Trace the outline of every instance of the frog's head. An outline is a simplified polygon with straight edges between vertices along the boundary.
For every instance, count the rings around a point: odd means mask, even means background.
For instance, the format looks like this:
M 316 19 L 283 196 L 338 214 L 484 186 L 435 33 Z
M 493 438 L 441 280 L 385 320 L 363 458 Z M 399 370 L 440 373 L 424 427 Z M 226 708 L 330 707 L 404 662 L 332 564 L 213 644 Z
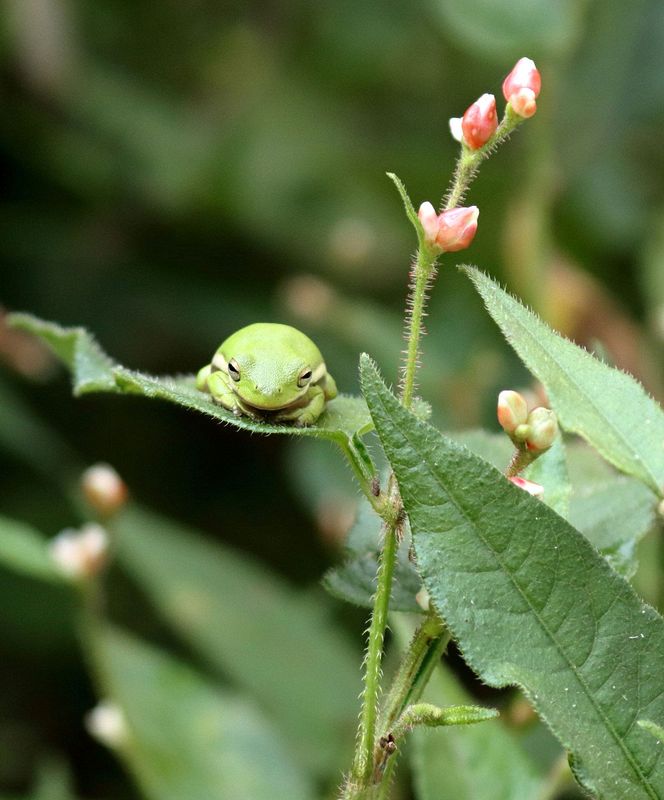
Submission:
M 263 410 L 278 410 L 292 405 L 305 394 L 313 376 L 312 367 L 300 360 L 277 363 L 257 361 L 252 357 L 231 358 L 227 364 L 227 373 L 230 379 L 229 383 L 234 392 L 242 401 L 255 408 Z
M 227 384 L 241 401 L 257 409 L 268 411 L 276 411 L 293 405 L 304 395 L 311 384 L 320 380 L 325 375 L 325 365 L 318 349 L 304 334 L 288 326 L 268 323 L 259 323 L 243 329 L 228 339 L 220 348 L 213 359 L 212 368 L 223 370 L 228 376 Z

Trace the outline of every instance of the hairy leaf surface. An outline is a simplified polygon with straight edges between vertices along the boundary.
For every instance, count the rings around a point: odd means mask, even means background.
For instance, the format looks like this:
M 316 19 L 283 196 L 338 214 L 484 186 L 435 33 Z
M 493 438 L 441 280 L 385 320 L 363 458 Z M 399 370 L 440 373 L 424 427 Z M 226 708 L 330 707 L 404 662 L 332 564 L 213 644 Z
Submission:
M 492 467 L 407 412 L 388 391 L 368 357 L 362 357 L 362 386 L 383 446 L 396 474 L 411 526 L 419 568 L 431 598 L 458 641 L 467 661 L 487 683 L 496 686 L 519 684 L 574 759 L 576 773 L 597 796 L 621 800 L 664 798 L 664 763 L 655 739 L 636 724 L 639 719 L 664 719 L 664 619 L 640 600 L 626 581 L 615 573 L 580 533 L 540 501 L 512 485 Z
M 202 413 L 240 429 L 267 434 L 274 433 L 313 437 L 331 440 L 344 447 L 352 446 L 352 436 L 371 428 L 371 421 L 365 402 L 359 397 L 342 395 L 327 403 L 326 409 L 315 425 L 301 428 L 286 424 L 273 424 L 255 421 L 245 416 L 238 417 L 228 410 L 214 403 L 209 395 L 196 389 L 194 376 L 152 376 L 128 369 L 114 362 L 102 349 L 91 334 L 84 327 L 64 328 L 54 323 L 44 321 L 27 314 L 12 314 L 10 320 L 12 325 L 42 338 L 71 372 L 74 393 L 109 392 L 139 395 L 168 401 Z
M 583 349 L 554 332 L 534 314 L 477 269 L 465 268 L 483 299 L 489 312 L 501 329 L 506 338 L 529 369 L 545 386 L 552 405 L 565 429 L 579 434 L 620 470 L 636 477 L 660 495 L 664 495 L 664 411 L 633 377 L 602 362 Z

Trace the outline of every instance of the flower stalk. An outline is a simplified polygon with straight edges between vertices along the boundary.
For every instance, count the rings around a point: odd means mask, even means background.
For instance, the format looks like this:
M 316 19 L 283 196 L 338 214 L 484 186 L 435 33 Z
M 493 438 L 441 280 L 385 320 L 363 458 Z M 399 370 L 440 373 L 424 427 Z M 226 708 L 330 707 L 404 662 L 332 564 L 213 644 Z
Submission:
M 420 696 L 436 664 L 447 646 L 449 635 L 434 610 L 430 611 L 425 621 L 417 631 L 401 663 L 378 721 L 378 706 L 383 649 L 395 563 L 403 525 L 403 508 L 395 476 L 391 473 L 386 492 L 368 498 L 383 521 L 383 536 L 364 668 L 364 686 L 356 750 L 351 772 L 342 792 L 342 800 L 386 800 L 395 760 L 396 743 L 392 729 L 399 726 L 401 718 Z M 401 371 L 400 401 L 407 410 L 413 405 L 428 291 L 435 277 L 438 258 L 444 252 L 454 252 L 470 245 L 477 227 L 477 207 L 464 208 L 460 206 L 480 165 L 534 109 L 531 105 L 521 115 L 511 105 L 512 96 L 522 112 L 528 100 L 535 100 L 524 89 L 537 96 L 533 89 L 535 76 L 530 63 L 509 74 L 507 85 L 511 92 L 502 121 L 497 125 L 493 95 L 484 95 L 469 108 L 462 120 L 454 120 L 450 130 L 461 142 L 461 151 L 443 209 L 438 214 L 430 203 L 423 203 L 417 215 L 402 182 L 394 174 L 389 174 L 400 192 L 408 217 L 415 228 L 419 244 L 410 274 L 406 315 L 406 349 Z M 412 720 L 404 719 L 401 727 L 404 731 L 411 726 Z M 445 713 L 435 709 L 431 714 L 442 720 Z M 363 488 L 368 496 L 365 477 Z

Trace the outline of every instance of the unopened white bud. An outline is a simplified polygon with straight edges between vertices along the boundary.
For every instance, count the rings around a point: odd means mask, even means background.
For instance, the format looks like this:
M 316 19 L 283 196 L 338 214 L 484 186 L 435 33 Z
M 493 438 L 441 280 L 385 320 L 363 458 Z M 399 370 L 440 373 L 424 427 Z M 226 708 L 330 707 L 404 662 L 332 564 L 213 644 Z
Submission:
M 99 513 L 104 516 L 110 516 L 121 508 L 127 502 L 128 492 L 126 485 L 114 468 L 107 464 L 99 463 L 88 468 L 81 477 L 81 485 L 85 496 L 89 504 Z
M 108 534 L 103 527 L 95 523 L 90 523 L 83 526 L 80 530 L 66 529 L 57 535 L 50 543 L 50 552 L 52 560 L 59 571 L 66 577 L 72 580 L 78 580 L 96 575 L 105 564 L 107 559 L 109 542 Z
M 121 746 L 127 741 L 128 729 L 125 716 L 121 708 L 111 701 L 102 701 L 86 714 L 84 720 L 86 728 L 93 737 L 110 748 L 116 748 Z
M 428 612 L 430 608 L 430 596 L 426 588 L 422 587 L 418 592 L 415 597 L 417 603 L 423 611 Z
M 462 118 L 449 118 L 449 127 L 452 138 L 456 141 L 461 143 L 463 139 Z

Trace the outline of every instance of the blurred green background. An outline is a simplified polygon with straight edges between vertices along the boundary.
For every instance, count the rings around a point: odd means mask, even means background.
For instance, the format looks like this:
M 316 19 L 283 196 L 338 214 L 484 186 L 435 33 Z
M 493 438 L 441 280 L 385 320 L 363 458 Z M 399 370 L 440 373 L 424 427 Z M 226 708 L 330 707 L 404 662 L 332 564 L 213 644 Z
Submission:
M 446 125 L 484 91 L 499 95 L 502 78 L 523 54 L 536 60 L 544 81 L 537 114 L 483 168 L 468 198 L 481 209 L 479 231 L 469 253 L 446 258 L 431 300 L 420 387 L 440 425 L 452 428 L 490 426 L 497 390 L 530 383 L 454 264 L 466 258 L 496 276 L 560 330 L 637 375 L 654 395 L 662 398 L 664 319 L 664 8 L 660 0 L 471 0 L 281 2 L 1 0 L 0 149 L 4 173 L 0 211 L 0 301 L 5 310 L 26 310 L 63 324 L 89 326 L 109 353 L 127 366 L 155 373 L 190 373 L 204 364 L 228 332 L 255 320 L 295 323 L 317 340 L 342 391 L 355 392 L 358 353 L 371 352 L 391 381 L 397 379 L 404 295 L 414 239 L 386 170 L 403 178 L 415 204 L 443 196 L 457 150 Z M 34 342 L 0 323 L 0 493 L 2 514 L 29 522 L 50 535 L 78 521 L 61 487 L 81 465 L 104 460 L 116 466 L 139 501 L 254 556 L 295 584 L 310 591 L 339 552 L 357 497 L 337 455 L 323 445 L 239 434 L 170 406 L 102 395 L 72 400 L 66 377 Z M 109 755 L 86 734 L 80 719 L 95 702 L 74 638 L 69 598 L 3 569 L 0 574 L 0 792 L 26 794 L 46 756 L 67 764 L 80 797 L 133 798 L 131 786 Z M 178 651 L 129 578 L 113 573 L 115 618 Z M 360 649 L 364 613 L 329 601 L 330 610 Z

